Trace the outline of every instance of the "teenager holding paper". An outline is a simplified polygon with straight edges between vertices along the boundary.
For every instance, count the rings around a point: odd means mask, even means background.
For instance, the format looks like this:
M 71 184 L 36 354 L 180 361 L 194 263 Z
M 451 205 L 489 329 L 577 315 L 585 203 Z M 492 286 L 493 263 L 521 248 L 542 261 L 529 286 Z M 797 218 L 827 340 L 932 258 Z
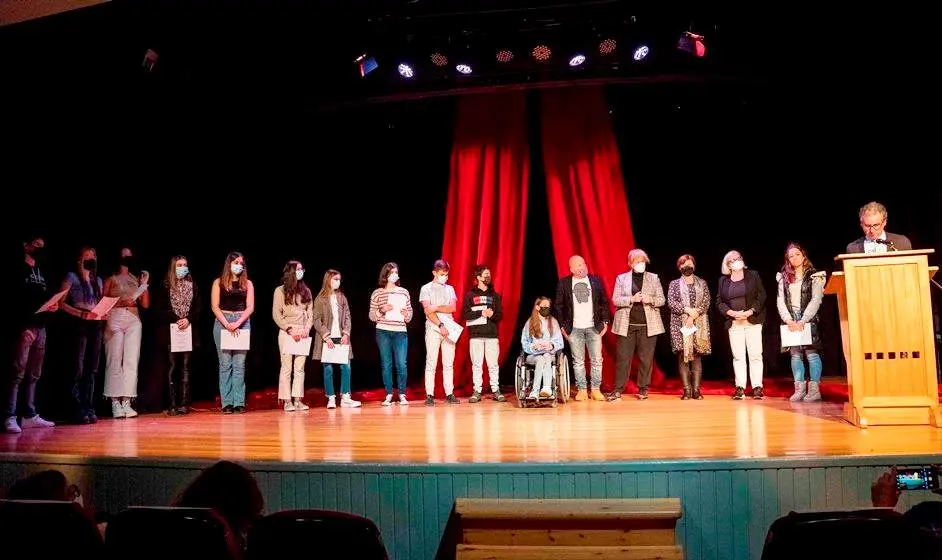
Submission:
M 340 407 L 353 408 L 361 406 L 361 402 L 351 399 L 351 370 L 349 361 L 353 356 L 350 344 L 351 322 L 351 315 L 347 299 L 341 290 L 342 277 L 339 271 L 331 269 L 325 272 L 321 289 L 314 302 L 313 311 L 313 326 L 317 334 L 313 343 L 313 359 L 322 361 L 325 393 L 328 398 L 327 408 L 336 408 L 336 396 L 333 375 L 334 364 L 324 361 L 324 346 L 332 350 L 338 347 L 347 347 L 346 363 L 338 363 L 341 376 L 341 398 Z
M 244 256 L 237 252 L 230 252 L 226 258 L 222 272 L 212 285 L 211 300 L 211 307 L 216 320 L 214 324 L 214 339 L 217 349 L 219 364 L 222 412 L 226 414 L 245 412 L 245 365 L 247 350 L 222 349 L 222 331 L 226 329 L 233 337 L 250 336 L 250 317 L 254 311 L 254 286 L 247 273 Z
M 821 342 L 818 330 L 818 312 L 822 303 L 825 280 L 824 273 L 817 273 L 803 248 L 796 243 L 791 243 L 786 247 L 785 262 L 781 271 L 777 276 L 778 285 L 777 306 L 782 322 L 790 332 L 801 333 L 808 324 L 811 336 L 811 343 L 806 345 L 783 346 L 781 350 L 790 352 L 795 391 L 789 401 L 817 402 L 821 400 L 820 387 L 822 372 L 822 363 L 819 353 Z M 805 386 L 805 372 L 804 357 L 808 360 L 810 381 Z
M 283 269 L 283 284 L 274 290 L 272 313 L 273 319 L 279 328 L 278 341 L 281 358 L 281 367 L 279 376 L 278 399 L 283 403 L 285 412 L 304 411 L 310 409 L 302 400 L 304 393 L 305 365 L 310 346 L 303 353 L 292 342 L 300 342 L 310 337 L 310 332 L 313 325 L 313 297 L 311 291 L 303 280 L 305 271 L 301 262 L 290 260 Z
M 36 385 L 41 375 L 45 351 L 46 334 L 45 325 L 48 314 L 58 311 L 58 302 L 55 302 L 42 313 L 37 313 L 52 297 L 40 267 L 41 255 L 44 248 L 44 239 L 36 235 L 23 237 L 24 260 L 18 270 L 20 280 L 17 291 L 11 294 L 9 301 L 12 308 L 12 321 L 16 336 L 13 374 L 10 380 L 4 428 L 7 433 L 20 433 L 22 428 L 53 427 L 54 423 L 46 420 L 37 414 L 34 403 Z M 18 411 L 22 417 L 22 426 L 17 421 Z
M 397 385 L 400 405 L 409 405 L 406 395 L 408 339 L 407 324 L 412 320 L 413 312 L 409 291 L 399 285 L 400 281 L 398 266 L 395 262 L 389 262 L 383 265 L 379 276 L 378 287 L 371 294 L 369 316 L 370 320 L 376 323 L 376 338 L 381 361 L 382 377 L 386 392 L 386 396 L 382 406 L 389 406 L 393 398 L 393 381 L 392 374 L 394 361 L 397 372 Z
M 93 247 L 83 247 L 79 253 L 76 271 L 68 273 L 59 290 L 69 290 L 60 303 L 60 309 L 75 319 L 71 323 L 70 328 L 74 337 L 75 367 L 72 393 L 79 423 L 94 424 L 98 421 L 94 405 L 95 379 L 99 365 L 102 342 L 102 318 L 93 310 L 102 298 L 103 282 L 97 275 L 97 253 Z
M 421 287 L 420 300 L 426 316 L 425 340 L 426 350 L 425 375 L 426 406 L 434 406 L 434 391 L 435 373 L 438 363 L 439 351 L 441 355 L 443 372 L 443 387 L 446 395 L 445 401 L 450 404 L 457 404 L 461 402 L 453 395 L 455 343 L 448 339 L 449 332 L 445 322 L 455 323 L 452 315 L 456 309 L 457 298 L 454 288 L 447 283 L 450 266 L 444 259 L 438 259 L 433 266 L 433 280 Z
M 130 248 L 122 248 L 119 269 L 104 282 L 104 296 L 118 298 L 117 302 L 109 313 L 104 333 L 106 357 L 106 367 L 103 395 L 112 400 L 112 414 L 114 418 L 133 418 L 139 414 L 131 407 L 131 400 L 137 397 L 138 374 L 142 329 L 138 306 L 145 308 L 149 307 L 149 293 L 146 287 L 150 276 L 138 266 Z M 143 286 L 144 291 L 138 294 Z
M 167 415 L 187 414 L 189 410 L 189 373 L 193 351 L 198 345 L 198 321 L 201 308 L 199 290 L 191 275 L 186 257 L 178 255 L 171 259 L 167 274 L 155 296 L 155 308 L 159 324 L 157 328 L 157 336 L 161 346 L 169 353 L 169 369 L 168 373 L 170 404 Z M 171 328 L 190 337 L 189 350 L 174 349 L 171 339 Z
M 472 365 L 473 393 L 469 400 L 470 404 L 480 402 L 483 388 L 483 365 L 486 361 L 494 401 L 502 402 L 506 400 L 499 389 L 499 338 L 498 325 L 502 318 L 502 301 L 500 296 L 492 287 L 491 273 L 486 265 L 480 264 L 475 267 L 473 276 L 475 284 L 464 297 L 462 313 L 466 322 L 469 339 L 469 349 Z

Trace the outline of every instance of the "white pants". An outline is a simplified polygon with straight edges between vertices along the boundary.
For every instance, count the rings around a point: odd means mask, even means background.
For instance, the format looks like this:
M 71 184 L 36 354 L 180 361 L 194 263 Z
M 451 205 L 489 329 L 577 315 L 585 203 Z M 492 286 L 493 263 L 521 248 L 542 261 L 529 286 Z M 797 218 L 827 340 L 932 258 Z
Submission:
M 285 345 L 292 339 L 284 330 L 280 330 L 278 337 L 279 348 L 281 355 L 281 365 L 279 377 L 278 399 L 284 401 L 290 400 L 293 398 L 302 398 L 304 394 L 305 368 L 306 355 L 292 355 L 284 353 Z
M 483 363 L 486 359 L 490 384 L 492 390 L 495 394 L 499 392 L 499 366 L 498 362 L 499 352 L 499 340 L 495 338 L 469 338 L 470 355 L 472 366 L 472 373 L 474 392 L 481 393 L 483 386 Z
M 763 381 L 763 356 L 762 325 L 747 323 L 739 325 L 734 322 L 728 332 L 731 349 L 736 386 L 745 388 L 747 379 L 747 354 L 748 356 L 748 367 L 749 377 L 753 388 L 762 387 Z
M 435 381 L 435 375 L 438 361 L 439 349 L 441 353 L 443 371 L 443 387 L 446 396 L 453 394 L 454 386 L 454 372 L 455 344 L 443 337 L 437 328 L 427 326 L 425 333 L 426 356 L 425 371 L 425 383 L 426 395 L 434 395 Z
M 142 324 L 137 314 L 126 308 L 114 308 L 109 312 L 104 337 L 106 356 L 106 366 L 103 393 L 105 397 L 136 397 L 138 392 L 138 369 L 142 331 Z
M 552 392 L 554 371 L 553 367 L 554 361 L 554 353 L 549 352 L 544 354 L 534 355 L 529 355 L 526 359 L 527 363 L 535 365 L 534 375 L 531 394 L 538 394 L 543 388 Z

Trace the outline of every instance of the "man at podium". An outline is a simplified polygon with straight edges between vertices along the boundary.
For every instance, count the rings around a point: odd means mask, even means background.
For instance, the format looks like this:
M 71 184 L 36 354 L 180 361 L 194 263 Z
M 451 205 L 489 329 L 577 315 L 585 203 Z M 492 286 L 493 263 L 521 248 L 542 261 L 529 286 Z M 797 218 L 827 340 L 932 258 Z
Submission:
M 884 253 L 890 251 L 904 251 L 913 249 L 910 240 L 903 235 L 886 232 L 885 227 L 887 219 L 887 210 L 883 204 L 876 202 L 870 202 L 861 208 L 859 212 L 860 225 L 865 235 L 847 245 L 846 253 Z

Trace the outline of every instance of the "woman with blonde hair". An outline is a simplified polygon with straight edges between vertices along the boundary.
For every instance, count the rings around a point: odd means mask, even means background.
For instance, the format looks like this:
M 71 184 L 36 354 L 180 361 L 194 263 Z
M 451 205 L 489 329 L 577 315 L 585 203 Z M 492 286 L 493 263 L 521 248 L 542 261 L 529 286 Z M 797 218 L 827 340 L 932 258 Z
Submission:
M 699 400 L 703 398 L 701 391 L 702 367 L 701 357 L 712 353 L 708 312 L 711 302 L 711 295 L 706 281 L 695 274 L 696 261 L 692 255 L 684 254 L 677 261 L 677 269 L 681 272 L 681 277 L 671 281 L 668 288 L 667 302 L 671 312 L 670 319 L 670 332 L 672 349 L 678 355 L 678 367 L 683 386 L 682 400 L 694 399 Z
M 747 379 L 747 355 L 748 357 L 748 375 L 751 381 L 754 399 L 762 399 L 764 395 L 762 386 L 764 369 L 762 331 L 765 314 L 766 293 L 758 273 L 746 268 L 742 255 L 735 249 L 725 255 L 721 265 L 722 275 L 718 283 L 716 302 L 717 309 L 725 319 L 732 354 L 735 379 L 735 391 L 733 399 L 740 400 L 744 398 Z
M 347 299 L 341 290 L 342 274 L 338 271 L 330 269 L 324 275 L 321 289 L 314 302 L 313 317 L 313 326 L 318 336 L 314 341 L 313 360 L 322 360 L 324 345 L 331 349 L 338 345 L 350 346 L 351 315 Z M 348 362 L 339 364 L 341 379 L 341 398 L 340 407 L 345 408 L 355 408 L 361 406 L 361 402 L 351 399 L 351 370 L 349 360 L 353 359 L 352 346 L 348 351 Z M 334 387 L 333 370 L 334 364 L 322 362 L 325 393 L 328 399 L 327 408 L 336 408 L 336 395 Z
M 211 307 L 216 320 L 214 324 L 214 339 L 217 349 L 219 364 L 222 412 L 226 414 L 246 412 L 245 401 L 245 366 L 247 350 L 236 350 L 222 349 L 221 338 L 223 329 L 235 336 L 250 336 L 250 317 L 254 311 L 255 302 L 254 293 L 254 286 L 247 273 L 244 256 L 237 252 L 232 252 L 227 255 L 221 275 L 213 282 L 211 296 Z
M 553 367 L 555 355 L 564 346 L 561 329 L 558 322 L 552 315 L 552 301 L 546 297 L 540 297 L 536 299 L 529 321 L 524 326 L 521 335 L 521 344 L 528 364 L 536 365 L 535 369 L 531 391 L 527 398 L 550 398 L 555 396 L 552 391 L 553 383 Z
M 302 411 L 310 409 L 302 400 L 304 393 L 305 365 L 307 354 L 293 354 L 288 346 L 292 340 L 296 342 L 309 337 L 313 322 L 313 300 L 311 291 L 303 280 L 305 270 L 302 264 L 295 260 L 290 260 L 283 269 L 283 284 L 274 290 L 272 309 L 273 320 L 279 328 L 278 341 L 281 359 L 279 378 L 278 399 L 282 402 L 285 412 Z

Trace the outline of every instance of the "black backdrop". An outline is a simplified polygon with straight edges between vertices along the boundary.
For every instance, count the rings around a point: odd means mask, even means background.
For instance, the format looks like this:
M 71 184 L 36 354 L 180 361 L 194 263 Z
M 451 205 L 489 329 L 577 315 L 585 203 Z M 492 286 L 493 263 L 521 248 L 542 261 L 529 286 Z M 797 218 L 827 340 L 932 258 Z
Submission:
M 117 63 L 100 43 L 60 60 L 54 51 L 92 31 L 87 26 L 54 40 L 51 35 L 3 36 L 6 62 L 14 46 L 21 62 L 5 94 L 12 105 L 5 141 L 3 229 L 16 260 L 16 235 L 25 227 L 43 227 L 50 248 L 49 278 L 60 278 L 81 244 L 97 246 L 104 271 L 114 264 L 119 247 L 131 245 L 155 277 L 165 274 L 171 254 L 184 253 L 206 295 L 229 250 L 243 251 L 258 294 L 247 380 L 250 390 L 276 385 L 278 362 L 269 307 L 285 261 L 293 257 L 304 261 L 314 290 L 325 268 L 341 269 L 354 314 L 354 386 L 358 389 L 380 386 L 376 349 L 366 315 L 368 297 L 383 261 L 394 260 L 401 265 L 404 285 L 416 294 L 441 249 L 454 97 L 361 107 L 329 114 L 314 113 L 300 103 L 298 92 L 266 88 L 263 82 L 223 80 L 155 81 L 133 72 L 110 74 Z M 942 228 L 937 224 L 942 194 L 919 177 L 922 149 L 912 136 L 901 136 L 894 120 L 855 104 L 837 105 L 838 94 L 795 84 L 784 85 L 765 76 L 749 84 L 612 87 L 608 90 L 614 129 L 619 142 L 636 240 L 652 256 L 652 270 L 670 280 L 677 255 L 688 251 L 698 257 L 700 273 L 714 285 L 723 253 L 738 248 L 771 290 L 788 240 L 802 241 L 818 268 L 833 270 L 833 256 L 859 234 L 856 209 L 870 199 L 882 200 L 890 209 L 889 230 L 909 235 L 917 247 L 942 248 Z M 523 301 L 552 292 L 555 277 L 539 153 L 538 92 L 530 92 L 532 169 Z M 166 359 L 149 342 L 152 325 L 145 317 L 145 346 L 142 352 L 141 393 L 145 408 L 160 408 Z M 53 324 L 42 396 L 49 403 L 68 382 L 65 350 Z M 218 389 L 208 311 L 195 379 L 195 397 L 211 398 Z M 826 336 L 825 375 L 842 370 L 833 300 L 822 309 Z M 778 354 L 773 312 L 766 335 L 767 374 L 788 376 L 788 363 Z M 723 332 L 717 329 L 716 354 L 707 364 L 707 378 L 732 378 Z M 410 380 L 420 383 L 423 351 L 420 334 L 410 336 Z M 666 338 L 658 346 L 658 364 L 672 376 L 674 368 Z M 320 385 L 319 368 L 309 366 L 308 386 Z M 41 52 L 27 56 L 28 47 L 46 42 Z M 512 372 L 505 366 L 501 379 L 510 383 Z

